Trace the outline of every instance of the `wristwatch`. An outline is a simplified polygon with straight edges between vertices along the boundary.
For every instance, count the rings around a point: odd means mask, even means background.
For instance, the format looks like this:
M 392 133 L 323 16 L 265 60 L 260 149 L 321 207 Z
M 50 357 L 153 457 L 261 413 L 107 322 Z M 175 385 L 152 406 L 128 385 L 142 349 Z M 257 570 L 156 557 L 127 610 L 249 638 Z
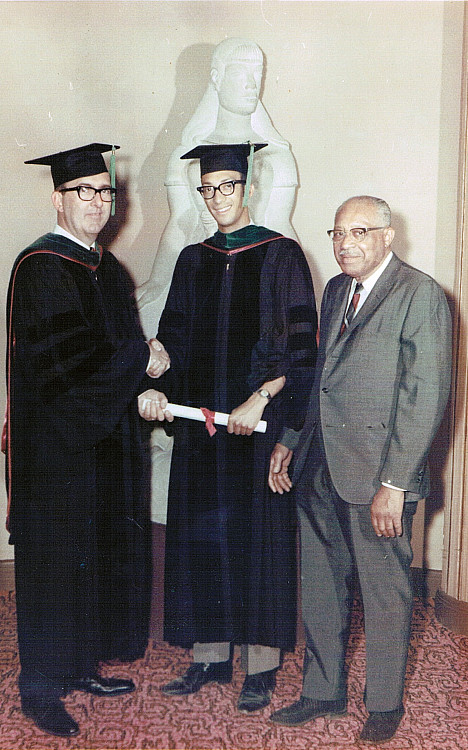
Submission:
M 266 388 L 262 388 L 254 392 L 261 396 L 265 398 L 269 401 L 270 401 L 272 397 L 268 390 L 264 389 Z

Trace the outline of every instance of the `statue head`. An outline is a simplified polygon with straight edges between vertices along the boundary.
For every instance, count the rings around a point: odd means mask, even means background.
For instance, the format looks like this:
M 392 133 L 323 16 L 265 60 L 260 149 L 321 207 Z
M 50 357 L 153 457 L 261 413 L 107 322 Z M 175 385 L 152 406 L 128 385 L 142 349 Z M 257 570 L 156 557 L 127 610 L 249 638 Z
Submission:
M 255 111 L 259 100 L 263 69 L 263 55 L 259 47 L 253 42 L 239 38 L 230 38 L 222 41 L 215 49 L 212 59 L 211 80 L 217 92 L 219 100 L 219 105 L 233 114 L 250 115 Z

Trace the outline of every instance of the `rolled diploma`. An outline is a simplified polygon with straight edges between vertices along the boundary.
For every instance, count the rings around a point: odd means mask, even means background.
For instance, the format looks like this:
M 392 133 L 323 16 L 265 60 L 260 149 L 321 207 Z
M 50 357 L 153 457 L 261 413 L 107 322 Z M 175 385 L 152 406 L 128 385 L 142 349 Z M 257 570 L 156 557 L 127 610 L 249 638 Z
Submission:
M 171 403 L 167 403 L 166 410 L 171 412 L 174 416 L 186 418 L 203 422 L 206 422 L 205 417 L 200 408 L 190 407 Z M 214 424 L 219 425 L 227 425 L 229 416 L 230 415 L 225 413 L 215 412 L 214 420 Z M 266 420 L 260 420 L 254 431 L 257 432 L 265 433 L 267 425 Z M 147 400 L 146 398 L 143 407 Z

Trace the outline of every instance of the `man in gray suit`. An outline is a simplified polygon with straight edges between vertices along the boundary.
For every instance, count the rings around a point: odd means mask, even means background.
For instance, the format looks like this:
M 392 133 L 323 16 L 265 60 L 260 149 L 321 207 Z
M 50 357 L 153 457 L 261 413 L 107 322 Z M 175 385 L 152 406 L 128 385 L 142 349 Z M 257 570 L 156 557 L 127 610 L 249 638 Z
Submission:
M 337 210 L 334 229 L 329 231 L 336 259 L 343 272 L 329 281 L 322 300 L 318 363 L 307 416 L 301 433 L 286 430 L 272 453 L 269 484 L 281 494 L 295 484 L 301 535 L 302 598 L 306 640 L 302 695 L 295 703 L 272 714 L 274 723 L 296 726 L 321 716 L 335 716 L 346 713 L 346 686 L 345 659 L 353 597 L 353 575 L 357 573 L 364 607 L 366 639 L 366 677 L 365 700 L 369 715 L 359 739 L 379 744 L 394 736 L 404 712 L 402 701 L 410 632 L 413 596 L 410 577 L 412 519 L 418 499 L 426 497 L 430 488 L 426 457 L 443 415 L 449 393 L 451 350 L 451 318 L 443 291 L 432 278 L 399 260 L 390 248 L 394 237 L 389 206 L 382 200 L 367 196 L 350 198 Z M 294 451 L 295 460 L 292 483 L 287 472 Z

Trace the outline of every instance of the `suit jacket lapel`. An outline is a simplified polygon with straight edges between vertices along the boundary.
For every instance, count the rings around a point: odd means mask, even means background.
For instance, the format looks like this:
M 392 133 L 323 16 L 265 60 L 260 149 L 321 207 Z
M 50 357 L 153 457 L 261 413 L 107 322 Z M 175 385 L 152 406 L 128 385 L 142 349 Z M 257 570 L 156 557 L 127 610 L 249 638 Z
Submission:
M 341 338 L 340 333 L 342 324 L 347 307 L 348 300 L 352 279 L 349 277 L 344 276 L 342 282 L 336 291 L 335 295 L 336 299 L 336 303 L 332 308 L 329 318 L 326 345 L 326 355 L 328 356 L 333 349 L 337 344 Z
M 350 282 L 346 284 L 342 290 L 342 294 L 344 298 L 336 307 L 331 319 L 330 330 L 330 336 L 327 343 L 327 356 L 333 349 L 335 357 L 337 355 L 336 348 L 341 347 L 345 344 L 355 328 L 364 324 L 368 318 L 372 316 L 379 305 L 394 285 L 394 278 L 401 266 L 401 262 L 398 257 L 394 255 L 391 260 L 388 266 L 377 281 L 371 292 L 357 315 L 353 319 L 347 329 L 340 335 L 341 324 L 343 320 L 350 287 Z

